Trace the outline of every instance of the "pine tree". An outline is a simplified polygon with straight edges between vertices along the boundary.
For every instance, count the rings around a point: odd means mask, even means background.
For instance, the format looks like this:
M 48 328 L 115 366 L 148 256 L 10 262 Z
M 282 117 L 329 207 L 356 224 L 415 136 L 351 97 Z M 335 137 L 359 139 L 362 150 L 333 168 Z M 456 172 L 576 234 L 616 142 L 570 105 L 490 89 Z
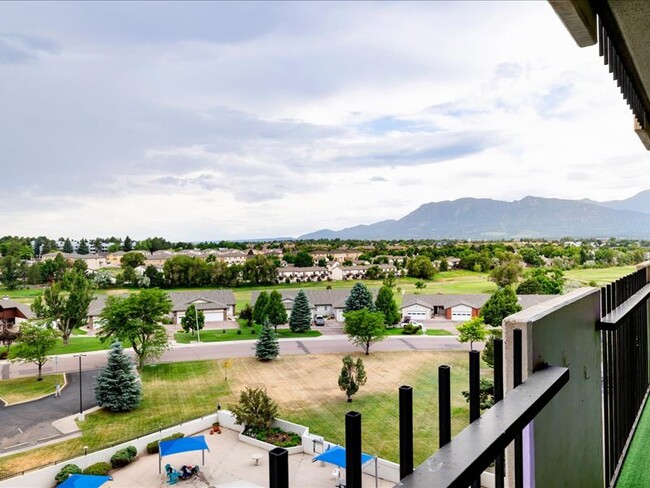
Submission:
M 376 310 L 382 312 L 384 315 L 384 322 L 388 327 L 398 323 L 400 318 L 400 313 L 392 291 L 388 286 L 384 285 L 379 290 L 375 304 Z
M 69 238 L 66 238 L 63 246 L 62 251 L 65 253 L 73 253 L 73 247 L 71 242 Z
M 286 323 L 288 319 L 286 311 L 282 302 L 282 296 L 277 290 L 273 290 L 270 295 L 268 302 L 265 308 L 270 324 L 274 326 L 277 334 L 277 326 Z
M 300 290 L 295 298 L 289 322 L 289 326 L 292 332 L 304 332 L 310 329 L 312 317 L 309 302 L 306 295 L 303 290 Z
M 357 282 L 352 289 L 347 299 L 346 299 L 344 312 L 355 311 L 363 309 L 367 309 L 370 311 L 374 311 L 374 307 L 372 295 L 366 286 L 361 282 Z
M 89 254 L 89 250 L 88 243 L 85 238 L 82 238 L 79 243 L 78 250 L 77 248 L 77 253 L 83 255 Z
M 362 359 L 358 358 L 356 363 L 350 355 L 346 355 L 343 359 L 343 366 L 338 381 L 340 389 L 346 393 L 348 402 L 352 402 L 352 397 L 359 389 L 359 387 L 365 384 L 367 379 Z
M 268 315 L 266 309 L 268 302 L 268 295 L 265 291 L 261 291 L 254 305 L 253 312 L 253 321 L 258 324 L 264 324 L 265 319 Z
M 142 398 L 142 389 L 140 381 L 134 371 L 130 358 L 125 355 L 120 342 L 117 341 L 112 344 L 108 357 L 107 366 L 101 370 L 97 376 L 94 390 L 96 399 L 98 405 L 112 412 L 126 411 L 130 411 L 138 407 Z
M 126 252 L 132 251 L 133 247 L 133 243 L 130 237 L 127 235 L 124 241 L 122 250 Z
M 279 343 L 274 329 L 270 325 L 267 318 L 260 331 L 258 339 L 256 343 L 256 351 L 255 356 L 261 361 L 269 361 L 275 359 L 279 354 Z

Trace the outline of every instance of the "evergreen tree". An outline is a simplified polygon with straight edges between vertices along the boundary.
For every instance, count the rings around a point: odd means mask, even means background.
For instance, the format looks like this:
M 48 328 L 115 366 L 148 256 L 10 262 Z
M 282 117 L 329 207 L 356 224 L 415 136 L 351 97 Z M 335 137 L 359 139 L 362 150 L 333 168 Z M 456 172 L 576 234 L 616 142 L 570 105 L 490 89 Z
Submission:
M 379 290 L 375 304 L 376 310 L 384 314 L 384 322 L 387 326 L 391 326 L 397 324 L 400 318 L 400 313 L 392 291 L 388 286 L 384 285 Z
M 289 319 L 289 325 L 292 332 L 303 332 L 310 330 L 312 318 L 309 302 L 306 295 L 303 290 L 300 290 L 296 296 L 292 309 L 291 315 Z
M 364 308 L 374 312 L 373 298 L 371 293 L 365 285 L 361 282 L 357 282 L 352 289 L 345 303 L 344 312 L 356 311 Z
M 256 351 L 255 356 L 261 361 L 269 361 L 275 359 L 279 354 L 279 344 L 276 333 L 270 324 L 267 318 L 260 331 L 259 337 L 256 343 Z
M 89 254 L 89 250 L 88 243 L 85 238 L 82 238 L 79 243 L 78 250 L 77 248 L 77 253 L 83 255 Z
M 277 290 L 273 290 L 270 295 L 265 309 L 270 323 L 274 327 L 277 334 L 277 326 L 286 323 L 288 318 L 286 311 L 282 302 L 282 296 Z
M 517 296 L 512 287 L 507 286 L 502 288 L 497 289 L 482 307 L 479 315 L 484 319 L 485 323 L 494 327 L 500 327 L 504 318 L 521 310 L 523 308 L 519 305 Z
M 185 333 L 192 331 L 191 332 L 193 336 L 196 331 L 203 329 L 205 324 L 205 316 L 203 311 L 197 310 L 195 305 L 193 304 L 186 309 L 185 315 L 181 319 L 181 325 Z
M 367 379 L 362 359 L 360 358 L 355 362 L 350 355 L 346 355 L 343 359 L 343 366 L 338 381 L 340 389 L 346 393 L 348 402 L 352 402 L 352 397 L 359 389 L 359 387 L 365 384 Z
M 142 389 L 140 381 L 134 371 L 130 358 L 124 354 L 121 343 L 117 341 L 112 344 L 108 357 L 107 366 L 97 375 L 94 390 L 98 405 L 112 412 L 130 411 L 138 407 L 142 398 Z
M 64 253 L 73 253 L 74 250 L 71 242 L 69 238 L 66 238 L 62 249 Z
M 266 291 L 261 291 L 254 305 L 253 312 L 253 321 L 258 324 L 264 324 L 265 319 L 268 315 L 266 309 L 268 302 L 269 297 Z
M 133 250 L 133 243 L 130 237 L 127 235 L 124 241 L 122 249 L 123 251 L 128 252 Z

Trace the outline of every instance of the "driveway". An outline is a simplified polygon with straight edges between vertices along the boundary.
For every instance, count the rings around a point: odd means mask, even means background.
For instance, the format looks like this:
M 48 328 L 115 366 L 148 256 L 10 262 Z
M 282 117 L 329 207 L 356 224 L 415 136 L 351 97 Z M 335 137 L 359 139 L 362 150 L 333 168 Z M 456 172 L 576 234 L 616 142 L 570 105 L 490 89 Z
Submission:
M 52 426 L 52 422 L 79 412 L 79 372 L 66 374 L 67 384 L 62 390 L 61 398 L 56 398 L 52 395 L 35 401 L 0 408 L 0 449 L 5 453 L 15 448 L 33 447 L 39 444 L 63 436 L 60 432 Z M 82 372 L 83 411 L 85 411 L 96 405 L 93 388 L 97 370 Z

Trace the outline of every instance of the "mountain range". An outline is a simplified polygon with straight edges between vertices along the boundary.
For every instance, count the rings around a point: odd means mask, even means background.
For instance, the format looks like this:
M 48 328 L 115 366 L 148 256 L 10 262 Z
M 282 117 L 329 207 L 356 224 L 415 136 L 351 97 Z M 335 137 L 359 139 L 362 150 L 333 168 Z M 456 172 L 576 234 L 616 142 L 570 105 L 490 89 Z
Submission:
M 627 199 L 601 202 L 586 199 L 572 200 L 529 196 L 517 201 L 509 202 L 490 199 L 462 198 L 457 200 L 426 203 L 399 220 L 386 220 L 371 224 L 355 226 L 336 231 L 325 229 L 303 235 L 300 239 L 466 239 L 493 240 L 515 238 L 559 238 L 568 236 L 578 238 L 599 237 L 650 238 L 650 190 L 645 190 Z

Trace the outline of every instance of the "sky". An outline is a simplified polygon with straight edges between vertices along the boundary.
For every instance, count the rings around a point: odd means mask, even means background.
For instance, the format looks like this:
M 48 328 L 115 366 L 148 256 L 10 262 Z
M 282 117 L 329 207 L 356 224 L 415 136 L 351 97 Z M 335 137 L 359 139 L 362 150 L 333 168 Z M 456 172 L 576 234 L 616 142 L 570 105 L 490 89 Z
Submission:
M 136 240 L 156 235 L 175 241 L 294 237 L 320 229 L 334 229 L 402 217 L 424 203 L 470 197 L 516 201 L 528 195 L 557 198 L 607 200 L 627 198 L 650 187 L 650 156 L 632 130 L 632 116 L 595 47 L 579 49 L 547 2 L 279 2 L 170 3 L 0 2 L 0 175 L 5 191 L 0 208 L 0 235 L 65 237 L 130 236 Z

